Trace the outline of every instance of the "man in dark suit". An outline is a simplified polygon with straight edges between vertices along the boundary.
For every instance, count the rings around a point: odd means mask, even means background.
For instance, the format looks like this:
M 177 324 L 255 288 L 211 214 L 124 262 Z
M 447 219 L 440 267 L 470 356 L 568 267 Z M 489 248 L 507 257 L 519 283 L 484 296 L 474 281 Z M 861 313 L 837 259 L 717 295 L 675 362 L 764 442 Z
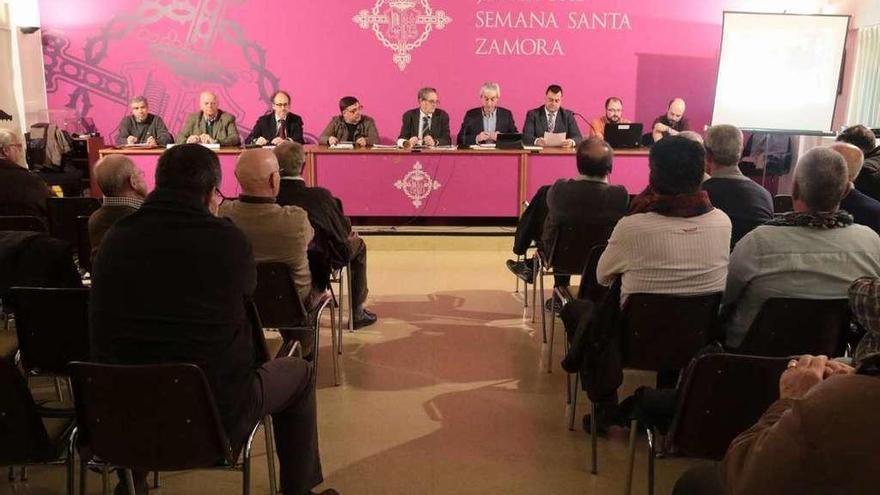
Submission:
M 301 117 L 290 112 L 291 99 L 286 91 L 278 90 L 272 96 L 273 112 L 259 117 L 252 131 L 246 139 L 246 144 L 253 144 L 261 146 L 269 144 L 276 145 L 286 141 L 293 141 L 303 144 L 303 121 Z
M 457 145 L 470 145 L 496 142 L 499 133 L 518 133 L 512 112 L 507 109 L 497 106 L 500 98 L 500 86 L 493 82 L 487 82 L 481 86 L 480 95 L 482 102 L 482 106 L 468 110 L 465 116 L 457 138 Z
M 88 223 L 88 230 L 91 248 L 91 258 L 93 262 L 106 233 L 114 223 L 138 210 L 147 194 L 147 188 L 143 173 L 127 155 L 117 154 L 109 154 L 97 162 L 95 169 L 96 181 L 104 196 L 102 206 L 90 215 Z
M 871 129 L 863 125 L 855 125 L 845 129 L 837 136 L 836 141 L 840 141 L 855 145 L 863 152 L 864 158 L 861 170 L 854 181 L 854 185 L 859 191 L 872 198 L 880 201 L 880 146 L 877 146 L 877 139 Z
M 287 206 L 298 206 L 306 211 L 310 222 L 315 231 L 313 246 L 308 253 L 313 286 L 317 289 L 324 290 L 328 288 L 331 269 L 342 267 L 350 264 L 354 314 L 354 328 L 360 328 L 377 322 L 377 315 L 363 307 L 368 295 L 367 278 L 367 248 L 363 240 L 353 231 L 350 223 L 343 213 L 341 202 L 333 196 L 329 190 L 319 187 L 308 187 L 302 176 L 302 170 L 305 158 L 302 146 L 296 143 L 284 143 L 273 150 L 278 160 L 281 175 L 280 188 L 277 198 L 278 205 Z
M 880 202 L 858 190 L 853 183 L 858 176 L 862 168 L 864 160 L 864 154 L 857 146 L 843 142 L 835 142 L 829 147 L 843 156 L 847 164 L 849 180 L 848 193 L 840 200 L 840 209 L 844 210 L 852 215 L 855 223 L 867 226 L 880 235 Z
M 451 144 L 451 139 L 448 114 L 437 107 L 439 100 L 436 89 L 429 87 L 419 89 L 418 95 L 419 107 L 408 111 L 403 114 L 401 131 L 397 142 L 398 146 L 409 148 L 416 145 L 433 146 L 447 146 Z
M 0 215 L 23 215 L 39 217 L 45 219 L 47 198 L 52 196 L 51 192 L 45 182 L 38 176 L 19 164 L 24 154 L 22 141 L 16 133 L 7 129 L 0 129 Z
M 298 358 L 276 359 L 260 365 L 253 344 L 253 332 L 244 306 L 256 287 L 256 270 L 251 245 L 244 234 L 230 220 L 216 217 L 220 199 L 216 189 L 222 181 L 218 155 L 199 145 L 190 144 L 173 147 L 162 154 L 157 164 L 156 187 L 138 211 L 117 222 L 105 237 L 93 271 L 90 311 L 90 325 L 93 360 L 114 364 L 145 364 L 175 362 L 193 362 L 202 369 L 213 392 L 223 425 L 233 445 L 242 445 L 255 423 L 266 414 L 272 413 L 281 468 L 281 489 L 284 494 L 305 495 L 323 480 L 318 448 L 314 385 L 309 364 Z
M 582 141 L 582 136 L 572 111 L 561 108 L 563 91 L 560 85 L 549 85 L 545 93 L 545 104 L 540 107 L 527 112 L 523 130 L 523 142 L 527 145 L 545 146 L 544 132 L 566 133 L 566 137 L 562 147 L 575 147 Z

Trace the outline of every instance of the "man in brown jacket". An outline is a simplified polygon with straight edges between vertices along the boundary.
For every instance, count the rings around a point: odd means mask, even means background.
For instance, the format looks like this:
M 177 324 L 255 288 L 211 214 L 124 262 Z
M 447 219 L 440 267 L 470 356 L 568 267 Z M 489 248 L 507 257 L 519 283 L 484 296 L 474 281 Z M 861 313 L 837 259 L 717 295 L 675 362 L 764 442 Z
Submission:
M 242 142 L 236 124 L 235 116 L 219 109 L 217 95 L 210 91 L 203 91 L 200 95 L 200 111 L 189 115 L 176 139 L 177 144 L 189 143 L 216 144 L 223 146 L 239 147 Z
M 861 366 L 858 373 L 852 368 L 822 356 L 805 355 L 790 361 L 787 369 L 780 379 L 780 399 L 768 408 L 760 420 L 750 429 L 733 440 L 720 467 L 720 472 L 713 468 L 697 468 L 685 474 L 674 490 L 674 495 L 699 494 L 757 495 L 764 494 L 867 494 L 878 493 L 876 469 L 880 464 L 880 418 L 877 413 L 880 408 L 880 377 L 874 376 L 876 365 L 870 360 Z
M 110 154 L 101 159 L 96 165 L 95 171 L 97 183 L 104 196 L 102 206 L 89 217 L 88 228 L 91 247 L 91 258 L 93 263 L 103 238 L 114 223 L 138 210 L 147 194 L 147 188 L 143 173 L 128 156 L 120 154 Z
M 339 100 L 340 115 L 334 116 L 319 137 L 319 145 L 334 145 L 340 142 L 349 141 L 359 147 L 371 146 L 379 142 L 379 134 L 374 119 L 362 114 L 363 105 L 354 96 L 346 96 Z
M 243 192 L 237 201 L 227 201 L 222 204 L 219 211 L 220 216 L 228 217 L 242 230 L 252 243 L 256 262 L 282 262 L 288 265 L 298 293 L 307 309 L 312 306 L 312 286 L 306 249 L 315 234 L 304 209 L 294 206 L 281 206 L 276 203 L 280 181 L 278 162 L 271 150 L 254 149 L 242 152 L 236 164 L 235 174 Z

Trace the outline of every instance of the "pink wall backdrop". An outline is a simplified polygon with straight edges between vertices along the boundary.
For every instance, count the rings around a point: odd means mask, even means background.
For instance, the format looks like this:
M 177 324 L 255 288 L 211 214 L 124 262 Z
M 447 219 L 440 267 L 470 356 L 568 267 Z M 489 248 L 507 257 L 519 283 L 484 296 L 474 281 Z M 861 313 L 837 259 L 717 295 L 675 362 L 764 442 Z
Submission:
M 665 111 L 665 103 L 673 96 L 685 97 L 692 126 L 699 129 L 710 120 L 723 10 L 735 10 L 739 2 L 716 0 L 352 0 L 76 0 L 40 0 L 49 110 L 92 118 L 103 135 L 111 139 L 132 95 L 144 94 L 174 133 L 180 128 L 187 113 L 197 110 L 198 91 L 211 88 L 220 94 L 220 107 L 237 115 L 241 133 L 248 132 L 259 115 L 269 110 L 269 96 L 276 88 L 290 91 L 294 112 L 304 117 L 306 133 L 317 136 L 336 111 L 339 97 L 355 94 L 365 106 L 365 113 L 375 117 L 384 142 L 397 138 L 402 112 L 416 105 L 416 89 L 428 85 L 438 87 L 442 106 L 450 115 L 453 135 L 458 131 L 465 110 L 479 105 L 478 86 L 489 79 L 502 85 L 501 105 L 513 111 L 520 129 L 526 111 L 541 105 L 546 85 L 557 82 L 565 89 L 563 105 L 590 117 L 601 114 L 604 99 L 613 94 L 623 98 L 626 117 L 647 123 Z

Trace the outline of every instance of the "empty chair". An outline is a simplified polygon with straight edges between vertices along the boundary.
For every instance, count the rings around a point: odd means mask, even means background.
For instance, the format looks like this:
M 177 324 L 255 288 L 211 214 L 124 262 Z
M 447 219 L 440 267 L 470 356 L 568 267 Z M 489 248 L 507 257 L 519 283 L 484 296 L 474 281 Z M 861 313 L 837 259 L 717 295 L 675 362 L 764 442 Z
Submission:
M 779 379 L 787 364 L 789 358 L 772 358 L 719 353 L 702 356 L 691 363 L 678 394 L 678 402 L 669 433 L 666 438 L 666 450 L 678 455 L 708 459 L 717 461 L 722 459 L 731 441 L 754 424 L 769 406 L 779 398 Z M 648 493 L 654 494 L 654 472 L 655 444 L 654 425 L 643 422 L 641 426 L 647 434 L 648 460 Z M 633 419 L 631 423 L 627 477 L 625 493 L 629 495 L 631 491 L 635 453 L 636 435 L 639 429 L 639 419 Z
M 77 427 L 76 441 L 84 461 L 97 458 L 102 462 L 125 468 L 129 493 L 135 493 L 131 471 L 173 471 L 208 468 L 240 469 L 242 473 L 242 494 L 250 494 L 251 450 L 258 423 L 241 445 L 232 445 L 225 432 L 213 395 L 203 372 L 195 364 L 167 364 L 126 366 L 76 362 L 70 366 L 75 399 Z M 275 494 L 274 455 L 268 455 L 271 492 Z
M 47 198 L 47 209 L 49 225 L 49 231 L 52 236 L 68 241 L 72 246 L 76 246 L 78 237 L 77 232 L 77 217 L 82 216 L 88 216 L 101 207 L 101 203 L 98 199 L 85 197 L 67 197 L 63 198 Z
M 286 343 L 286 347 L 290 347 L 292 340 L 301 340 L 304 335 L 309 335 L 313 338 L 311 343 L 303 341 L 304 355 L 311 355 L 316 370 L 317 369 L 321 315 L 327 306 L 332 303 L 332 298 L 325 294 L 312 312 L 307 312 L 295 289 L 288 265 L 277 262 L 259 263 L 257 267 L 258 281 L 254 299 L 263 327 L 279 329 Z M 342 332 L 331 308 L 331 348 L 334 372 L 334 384 L 339 385 L 338 370 L 338 335 Z
M 791 195 L 776 195 L 773 199 L 774 212 L 778 214 L 780 213 L 784 213 L 793 211 L 793 201 Z
M 68 445 L 74 427 L 72 417 L 53 417 L 51 411 L 41 408 L 36 405 L 25 380 L 16 368 L 10 363 L 0 360 L 0 439 L 0 465 L 22 465 L 67 462 L 67 495 L 74 495 L 73 485 L 74 457 Z
M 46 224 L 40 218 L 33 216 L 0 216 L 0 231 L 28 231 L 41 232 L 43 233 L 47 231 Z
M 832 356 L 843 356 L 850 325 L 851 313 L 847 299 L 818 300 L 814 299 L 780 298 L 770 298 L 764 302 L 759 313 L 736 353 L 769 356 L 787 356 L 799 354 L 808 354 Z

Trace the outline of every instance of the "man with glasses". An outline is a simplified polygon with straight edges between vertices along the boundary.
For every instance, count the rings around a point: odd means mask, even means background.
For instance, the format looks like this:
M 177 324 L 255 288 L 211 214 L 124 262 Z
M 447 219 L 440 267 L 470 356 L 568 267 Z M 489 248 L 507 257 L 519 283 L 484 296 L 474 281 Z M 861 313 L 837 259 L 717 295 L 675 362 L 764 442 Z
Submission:
M 557 134 L 564 133 L 566 137 L 561 145 L 566 148 L 572 148 L 578 145 L 582 140 L 582 136 L 572 111 L 561 107 L 563 91 L 559 85 L 553 84 L 548 87 L 545 93 L 545 105 L 527 112 L 523 132 L 523 142 L 527 145 L 545 146 L 544 136 L 546 132 Z
M 482 85 L 480 89 L 481 107 L 474 108 L 467 111 L 457 138 L 458 145 L 471 145 L 497 142 L 498 133 L 518 133 L 513 115 L 509 110 L 498 106 L 498 102 L 500 98 L 500 87 L 498 83 L 488 82 Z
M 40 177 L 21 165 L 24 154 L 23 145 L 17 133 L 7 129 L 0 129 L 0 215 L 21 215 L 34 216 L 42 218 L 46 218 L 46 199 L 52 195 L 46 183 Z
M 418 92 L 419 107 L 403 113 L 401 130 L 397 142 L 398 146 L 408 148 L 415 146 L 447 146 L 451 144 L 451 139 L 448 113 L 438 108 L 439 101 L 437 90 L 431 87 L 423 87 Z
M 189 115 L 181 131 L 177 137 L 176 144 L 186 143 L 215 144 L 222 146 L 239 146 L 241 141 L 234 116 L 219 109 L 217 94 L 211 91 L 203 91 L 200 95 L 200 111 Z
M 303 132 L 303 121 L 301 117 L 290 112 L 291 99 L 287 91 L 279 90 L 272 95 L 272 111 L 260 117 L 257 121 L 251 133 L 246 139 L 246 143 L 261 146 L 269 144 L 276 145 L 286 141 L 292 141 L 304 143 Z
M 379 134 L 373 118 L 362 114 L 363 105 L 354 96 L 345 96 L 339 100 L 339 107 L 341 114 L 333 117 L 319 137 L 319 145 L 334 145 L 340 142 L 351 142 L 357 146 L 363 147 L 375 145 L 379 140 Z
M 622 101 L 619 97 L 612 96 L 607 99 L 605 103 L 605 115 L 595 118 L 589 122 L 591 136 L 594 136 L 604 140 L 604 132 L 607 124 L 631 123 L 630 120 L 622 117 L 623 108 Z

